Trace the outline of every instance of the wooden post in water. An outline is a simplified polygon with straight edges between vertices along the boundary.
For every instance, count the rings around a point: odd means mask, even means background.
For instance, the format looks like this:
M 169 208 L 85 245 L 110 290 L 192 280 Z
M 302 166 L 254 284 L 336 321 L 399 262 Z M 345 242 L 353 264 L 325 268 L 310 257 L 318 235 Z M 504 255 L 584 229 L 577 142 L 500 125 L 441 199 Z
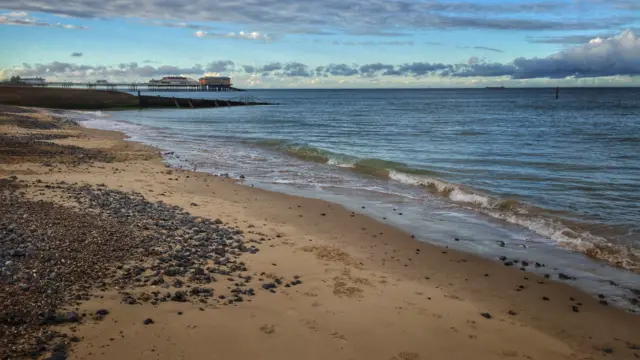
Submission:
M 555 96 L 556 101 L 559 97 L 559 87 L 556 87 Z

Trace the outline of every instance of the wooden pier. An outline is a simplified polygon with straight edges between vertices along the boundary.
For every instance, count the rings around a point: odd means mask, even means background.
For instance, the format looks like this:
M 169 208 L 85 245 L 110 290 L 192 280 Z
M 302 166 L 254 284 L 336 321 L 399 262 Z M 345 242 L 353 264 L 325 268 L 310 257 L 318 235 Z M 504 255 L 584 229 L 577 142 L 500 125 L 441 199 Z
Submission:
M 117 91 L 124 91 L 135 92 L 139 91 L 148 92 L 219 92 L 242 91 L 246 90 L 236 88 L 232 86 L 214 85 L 164 85 L 144 83 L 89 83 L 67 82 L 47 82 L 43 84 L 35 84 L 29 86 L 36 87 L 71 88 L 80 89 L 95 89 Z

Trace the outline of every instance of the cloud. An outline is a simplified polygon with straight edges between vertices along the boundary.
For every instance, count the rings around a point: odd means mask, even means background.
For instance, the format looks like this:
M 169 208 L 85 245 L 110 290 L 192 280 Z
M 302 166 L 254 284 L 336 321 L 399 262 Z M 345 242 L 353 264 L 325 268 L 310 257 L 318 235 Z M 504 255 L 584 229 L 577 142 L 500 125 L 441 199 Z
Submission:
M 504 51 L 499 49 L 490 47 L 482 46 L 456 46 L 457 48 L 464 49 L 470 49 L 487 51 L 494 52 L 503 53 Z
M 340 76 L 351 76 L 358 75 L 360 70 L 357 66 L 352 66 L 344 64 L 330 64 L 325 67 L 320 67 L 316 68 L 316 72 L 323 75 Z
M 224 38 L 235 39 L 250 40 L 267 42 L 271 40 L 271 37 L 266 34 L 263 34 L 259 32 L 247 32 L 241 31 L 237 33 L 231 32 L 225 34 L 219 33 L 210 33 L 206 31 L 200 31 L 196 31 L 193 35 L 200 38 Z
M 415 42 L 411 41 L 333 41 L 329 43 L 333 45 L 352 46 L 413 46 Z
M 270 72 L 283 69 L 282 68 L 282 64 L 278 62 L 272 62 L 272 63 L 265 65 L 257 70 L 259 72 Z
M 24 12 L 18 12 L 14 11 L 0 16 L 0 25 L 30 26 L 39 27 L 49 27 L 69 29 L 87 29 L 83 26 L 58 23 L 51 23 L 40 21 L 34 18 L 28 16 L 28 13 Z
M 221 73 L 224 72 L 232 71 L 234 68 L 235 64 L 233 61 L 227 60 L 218 60 L 212 62 L 207 65 L 205 69 L 209 72 Z
M 505 51 L 495 48 L 488 47 L 482 46 L 472 46 L 471 48 L 473 49 L 489 51 L 494 52 L 502 53 Z
M 123 16 L 141 19 L 171 21 L 165 24 L 183 21 L 218 22 L 254 27 L 258 26 L 271 32 L 286 33 L 344 33 L 356 35 L 401 36 L 427 29 L 487 29 L 508 31 L 515 30 L 600 30 L 623 26 L 629 26 L 640 17 L 634 12 L 639 6 L 636 0 L 593 1 L 587 6 L 578 1 L 544 1 L 524 0 L 520 2 L 499 1 L 487 3 L 480 3 L 469 0 L 446 2 L 407 0 L 339 0 L 305 1 L 302 6 L 298 0 L 220 0 L 214 2 L 207 0 L 192 0 L 188 2 L 177 0 L 129 0 L 107 1 L 85 0 L 0 0 L 0 8 L 16 11 L 45 13 L 83 18 L 119 18 Z
M 49 63 L 24 64 L 22 69 L 18 73 L 23 76 L 40 76 L 58 78 L 70 80 L 78 79 L 99 78 L 111 78 L 109 77 L 134 79 L 170 75 L 202 75 L 206 70 L 200 65 L 195 65 L 189 68 L 184 68 L 176 66 L 164 65 L 157 67 L 153 67 L 148 65 L 142 66 L 135 62 L 127 63 L 123 63 L 111 66 L 101 65 L 85 65 L 56 61 Z
M 156 21 L 149 21 L 144 23 L 146 24 L 156 26 L 168 27 L 173 28 L 180 28 L 196 30 L 211 30 L 215 28 L 211 26 L 182 22 L 178 22 Z
M 508 63 L 489 62 L 477 57 L 471 57 L 465 63 L 443 64 L 417 61 L 403 64 L 387 64 L 378 62 L 360 65 L 338 64 L 333 63 L 311 67 L 309 65 L 293 61 L 284 63 L 274 62 L 261 65 L 238 65 L 230 60 L 215 60 L 204 66 L 196 64 L 191 67 L 183 67 L 167 65 L 156 67 L 148 65 L 141 66 L 136 63 L 124 63 L 113 66 L 83 65 L 59 62 L 44 64 L 23 64 L 18 75 L 70 78 L 95 77 L 146 78 L 165 75 L 200 75 L 206 72 L 220 73 L 233 71 L 241 75 L 246 74 L 254 78 L 267 77 L 274 79 L 290 78 L 305 79 L 316 82 L 328 77 L 356 77 L 373 81 L 378 81 L 386 77 L 398 77 L 406 80 L 432 78 L 447 78 L 452 81 L 464 78 L 493 78 L 500 77 L 514 80 L 584 78 L 626 76 L 640 76 L 640 38 L 631 30 L 626 30 L 615 36 L 607 38 L 595 38 L 584 44 L 563 50 L 544 58 L 529 58 L 519 57 Z
M 28 13 L 27 12 L 19 11 L 14 11 L 3 15 L 9 18 L 16 18 L 27 17 L 28 15 Z
M 309 70 L 308 66 L 304 64 L 296 62 L 292 62 L 284 65 L 280 74 L 281 75 L 292 77 L 309 77 L 313 75 Z
M 561 51 L 545 58 L 516 58 L 512 64 L 475 64 L 464 70 L 454 74 L 454 76 L 509 76 L 514 79 L 548 78 L 557 79 L 569 77 L 579 78 L 613 76 L 619 75 L 630 76 L 640 75 L 640 38 L 631 30 L 626 30 L 618 35 L 604 39 L 600 38 L 591 39 L 588 43 Z

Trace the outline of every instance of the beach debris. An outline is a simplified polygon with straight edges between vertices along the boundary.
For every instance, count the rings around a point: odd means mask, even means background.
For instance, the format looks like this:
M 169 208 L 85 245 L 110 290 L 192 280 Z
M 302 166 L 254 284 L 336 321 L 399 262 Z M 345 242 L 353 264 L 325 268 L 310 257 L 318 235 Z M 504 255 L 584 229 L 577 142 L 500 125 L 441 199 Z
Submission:
M 491 319 L 492 317 L 492 315 L 491 314 L 487 312 L 483 312 L 482 314 L 481 312 L 481 316 L 487 318 L 487 319 Z
M 143 322 L 144 325 L 147 325 L 154 324 L 154 321 L 150 318 L 146 318 Z

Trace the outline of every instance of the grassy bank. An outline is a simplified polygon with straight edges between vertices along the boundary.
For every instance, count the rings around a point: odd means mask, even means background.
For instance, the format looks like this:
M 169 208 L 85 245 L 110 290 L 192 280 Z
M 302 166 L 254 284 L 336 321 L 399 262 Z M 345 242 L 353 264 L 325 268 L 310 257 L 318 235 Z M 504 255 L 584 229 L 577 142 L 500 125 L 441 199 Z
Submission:
M 13 86 L 0 86 L 0 104 L 61 109 L 88 110 L 135 108 L 139 105 L 137 97 L 123 92 L 79 89 L 39 88 L 35 87 Z

